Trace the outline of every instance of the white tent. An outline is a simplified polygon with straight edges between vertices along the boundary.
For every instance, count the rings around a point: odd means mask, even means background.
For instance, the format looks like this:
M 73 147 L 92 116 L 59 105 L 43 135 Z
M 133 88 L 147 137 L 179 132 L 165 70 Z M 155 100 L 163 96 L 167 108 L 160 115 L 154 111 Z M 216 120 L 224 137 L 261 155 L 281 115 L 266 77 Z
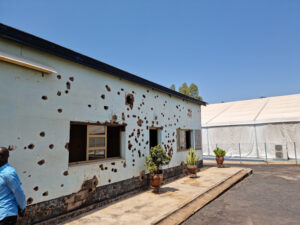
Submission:
M 273 97 L 242 101 L 238 101 L 225 103 L 212 104 L 202 108 L 202 122 L 203 130 L 202 134 L 203 150 L 203 155 L 213 155 L 213 150 L 216 146 L 227 150 L 227 156 L 234 157 L 249 157 L 275 159 L 291 159 L 300 158 L 300 94 L 285 96 Z

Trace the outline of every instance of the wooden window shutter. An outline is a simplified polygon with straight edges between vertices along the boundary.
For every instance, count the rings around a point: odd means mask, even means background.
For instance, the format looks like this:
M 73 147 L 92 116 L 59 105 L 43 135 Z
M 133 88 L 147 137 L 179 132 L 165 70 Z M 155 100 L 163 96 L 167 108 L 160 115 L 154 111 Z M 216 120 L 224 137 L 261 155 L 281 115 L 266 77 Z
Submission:
M 194 130 L 195 144 L 195 150 L 201 150 L 202 148 L 202 139 L 201 130 Z
M 178 151 L 185 150 L 186 143 L 185 142 L 185 131 L 180 129 L 177 129 L 177 149 Z

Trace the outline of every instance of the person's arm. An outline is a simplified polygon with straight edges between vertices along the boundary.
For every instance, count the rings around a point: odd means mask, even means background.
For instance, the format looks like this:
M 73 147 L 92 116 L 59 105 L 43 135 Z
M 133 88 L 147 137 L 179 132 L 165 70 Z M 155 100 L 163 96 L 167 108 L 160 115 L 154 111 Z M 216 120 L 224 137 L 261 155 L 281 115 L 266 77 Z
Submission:
M 13 193 L 15 197 L 19 207 L 22 211 L 26 208 L 26 201 L 24 193 L 21 187 L 19 178 L 16 172 L 14 172 L 7 176 L 6 183 L 7 181 L 7 185 Z

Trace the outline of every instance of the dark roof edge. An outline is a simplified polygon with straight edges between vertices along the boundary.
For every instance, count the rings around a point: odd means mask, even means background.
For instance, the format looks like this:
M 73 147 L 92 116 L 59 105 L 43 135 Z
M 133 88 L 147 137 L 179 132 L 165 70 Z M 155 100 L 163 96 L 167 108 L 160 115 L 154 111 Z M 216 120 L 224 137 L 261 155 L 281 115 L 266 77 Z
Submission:
M 130 73 L 107 64 L 71 50 L 51 42 L 35 36 L 30 34 L 0 23 L 0 37 L 2 37 L 31 47 L 65 59 L 90 67 L 95 69 L 118 77 L 127 80 L 134 82 L 147 87 L 152 88 L 161 92 L 178 97 L 191 102 L 202 105 L 206 105 L 207 103 L 193 98 L 185 95 L 173 90 Z

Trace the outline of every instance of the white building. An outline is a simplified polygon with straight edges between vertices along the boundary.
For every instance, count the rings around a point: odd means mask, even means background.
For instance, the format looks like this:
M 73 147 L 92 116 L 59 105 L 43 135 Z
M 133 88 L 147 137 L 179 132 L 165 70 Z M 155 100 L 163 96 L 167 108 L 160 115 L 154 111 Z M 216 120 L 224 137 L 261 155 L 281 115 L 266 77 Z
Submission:
M 137 76 L 16 29 L 0 24 L 0 121 L 1 127 L 0 146 L 15 145 L 8 162 L 15 167 L 20 177 L 28 202 L 28 214 L 19 224 L 30 224 L 59 216 L 66 213 L 71 217 L 74 210 L 88 206 L 90 209 L 106 203 L 111 199 L 131 191 L 137 190 L 147 186 L 144 162 L 151 146 L 161 144 L 172 158 L 170 164 L 163 169 L 165 178 L 180 175 L 182 171 L 182 163 L 186 158 L 188 147 L 194 147 L 202 162 L 201 139 L 201 105 L 206 103 L 194 99 Z
M 212 104 L 202 108 L 203 144 L 203 155 L 213 155 L 213 150 L 216 146 L 225 149 L 228 157 L 250 157 L 266 159 L 295 159 L 300 157 L 300 94 L 276 97 L 263 98 L 251 100 L 230 102 L 226 103 Z

